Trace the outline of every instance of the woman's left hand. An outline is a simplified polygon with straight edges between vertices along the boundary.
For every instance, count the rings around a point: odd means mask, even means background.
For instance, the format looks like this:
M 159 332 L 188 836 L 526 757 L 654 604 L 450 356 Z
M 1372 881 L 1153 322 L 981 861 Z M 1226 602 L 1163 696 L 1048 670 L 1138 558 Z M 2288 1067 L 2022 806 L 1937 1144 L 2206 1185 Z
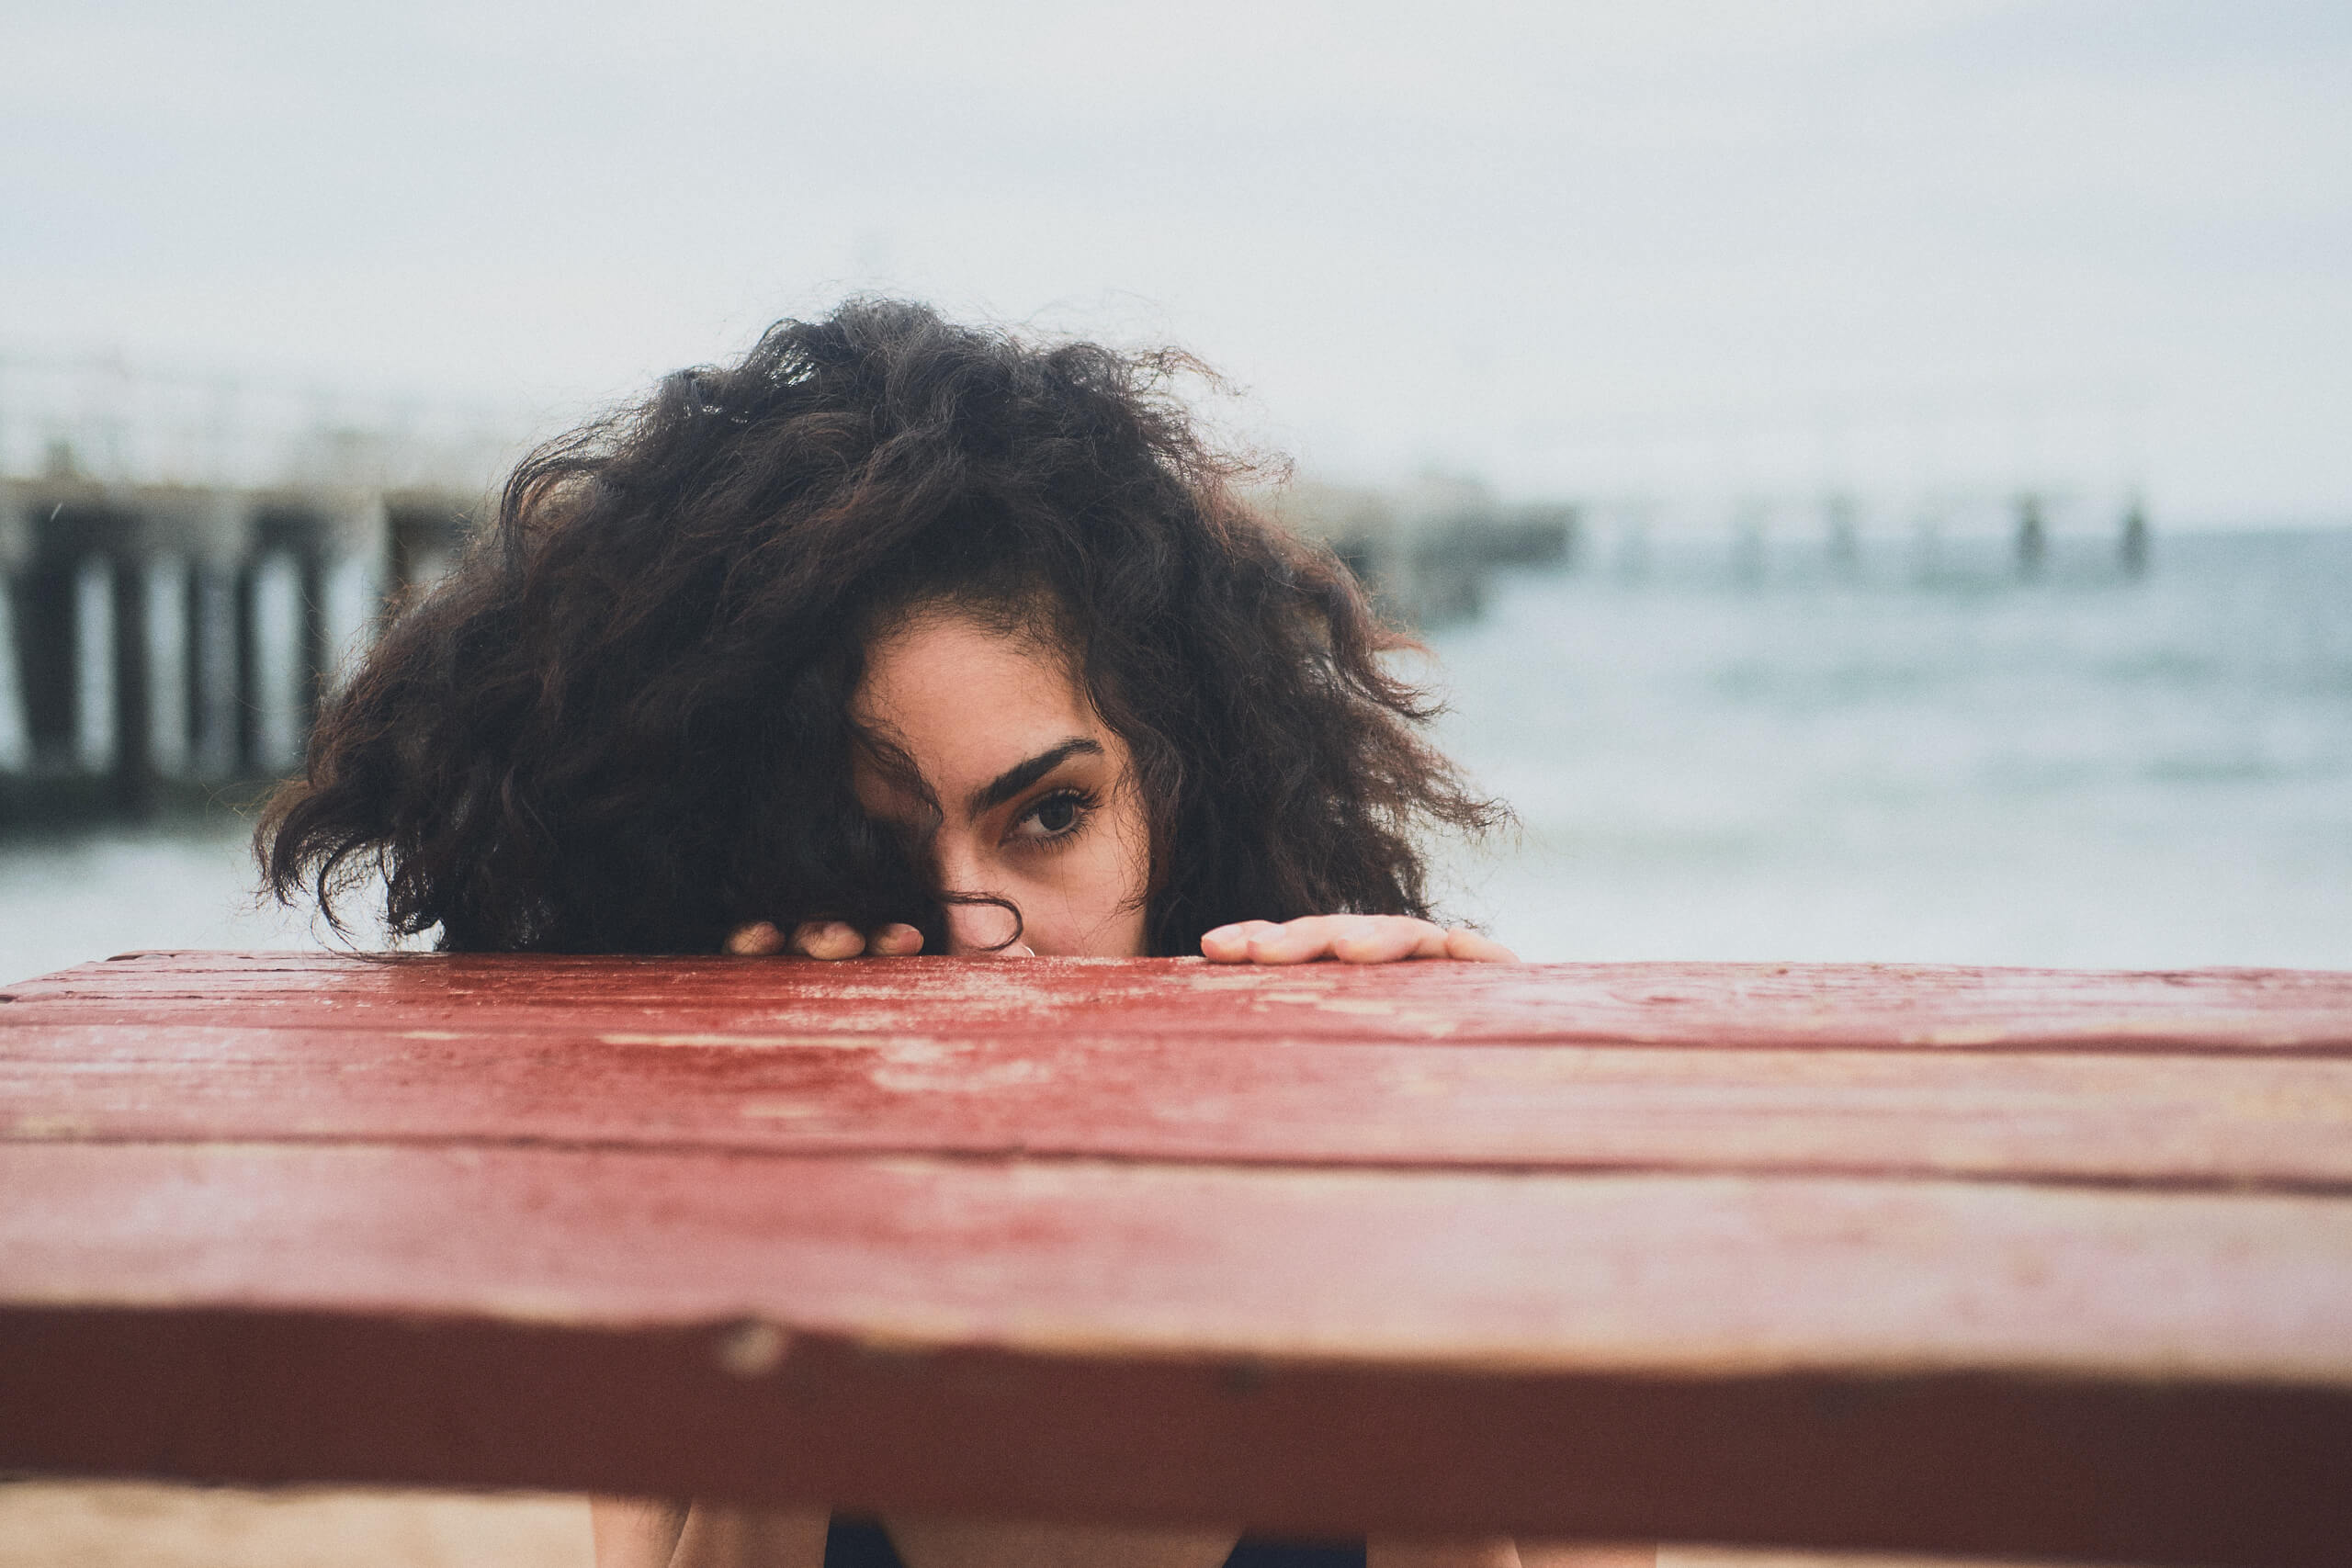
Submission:
M 1498 942 L 1468 929 L 1447 929 L 1427 920 L 1400 916 L 1331 915 L 1298 918 L 1285 922 L 1245 921 L 1218 928 L 1203 935 L 1202 953 L 1214 963 L 1285 964 L 1329 958 L 1348 963 L 1371 964 L 1429 958 L 1517 963 L 1516 955 Z
M 887 923 L 867 933 L 843 920 L 802 921 L 788 936 L 773 922 L 763 920 L 738 927 L 727 938 L 722 951 L 735 956 L 766 956 L 783 954 L 832 961 L 865 956 L 902 956 L 919 953 L 922 944 L 922 933 L 914 927 L 900 923 Z

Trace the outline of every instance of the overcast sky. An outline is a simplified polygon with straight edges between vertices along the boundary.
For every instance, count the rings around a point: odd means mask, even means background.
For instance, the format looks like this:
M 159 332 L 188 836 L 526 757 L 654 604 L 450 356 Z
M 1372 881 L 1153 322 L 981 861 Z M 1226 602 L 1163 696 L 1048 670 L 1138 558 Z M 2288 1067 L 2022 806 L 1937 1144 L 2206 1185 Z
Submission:
M 1316 470 L 1374 479 L 1447 467 L 1524 493 L 1647 486 L 2036 482 L 2148 488 L 2160 515 L 2188 522 L 2352 517 L 2352 4 L 1785 0 L 1780 4 L 852 4 L 74 5 L 0 2 L 0 348 L 119 350 L 138 363 L 279 375 L 563 411 L 741 348 L 774 316 L 820 310 L 850 288 L 891 288 L 974 315 L 1193 347 L 1247 389 L 1225 418 Z

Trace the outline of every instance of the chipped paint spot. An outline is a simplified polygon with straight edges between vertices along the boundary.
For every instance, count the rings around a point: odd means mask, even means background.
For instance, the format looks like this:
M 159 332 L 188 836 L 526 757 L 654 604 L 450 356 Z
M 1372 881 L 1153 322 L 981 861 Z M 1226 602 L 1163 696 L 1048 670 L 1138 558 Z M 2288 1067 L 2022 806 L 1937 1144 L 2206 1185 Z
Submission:
M 2011 1031 L 2004 1026 L 1964 1026 L 1943 1028 L 1930 1031 L 1923 1037 L 1926 1043 L 1938 1046 L 1971 1046 L 1998 1043 L 2009 1039 Z
M 1034 1061 L 1013 1061 L 946 1074 L 896 1071 L 886 1066 L 872 1073 L 869 1079 L 876 1088 L 888 1092 L 910 1094 L 936 1093 L 982 1093 L 1048 1081 L 1054 1075 L 1045 1064 Z
M 755 1317 L 732 1325 L 722 1332 L 714 1347 L 714 1359 L 722 1370 L 736 1377 L 748 1379 L 763 1377 L 774 1372 L 784 1361 L 790 1348 L 790 1336 L 779 1325 Z
M 779 1049 L 800 1048 L 871 1050 L 896 1046 L 903 1049 L 907 1043 L 870 1035 L 829 1033 L 825 1034 L 704 1033 L 606 1033 L 596 1036 L 600 1043 L 620 1046 L 704 1047 L 754 1049 Z
M 13 1123 L 12 1136 L 25 1139 L 67 1139 L 88 1135 L 96 1132 L 96 1123 L 88 1117 L 73 1114 L 36 1114 L 20 1115 Z

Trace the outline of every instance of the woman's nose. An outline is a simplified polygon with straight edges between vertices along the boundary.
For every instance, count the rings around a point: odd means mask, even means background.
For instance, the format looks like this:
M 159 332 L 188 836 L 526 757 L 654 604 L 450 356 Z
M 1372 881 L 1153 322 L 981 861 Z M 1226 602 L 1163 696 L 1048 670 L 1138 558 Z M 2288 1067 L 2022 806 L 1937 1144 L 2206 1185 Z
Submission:
M 950 903 L 945 909 L 948 949 L 950 955 L 1032 956 L 1025 943 L 1012 941 L 1021 927 L 1017 917 L 1012 909 L 995 903 Z
M 1013 940 L 1022 931 L 1022 920 L 1009 904 L 981 902 L 946 904 L 947 950 L 950 955 L 1035 956 L 1025 942 Z M 952 893 L 986 897 L 991 895 L 989 869 L 977 845 L 962 833 L 945 831 L 933 840 L 934 870 L 941 886 Z

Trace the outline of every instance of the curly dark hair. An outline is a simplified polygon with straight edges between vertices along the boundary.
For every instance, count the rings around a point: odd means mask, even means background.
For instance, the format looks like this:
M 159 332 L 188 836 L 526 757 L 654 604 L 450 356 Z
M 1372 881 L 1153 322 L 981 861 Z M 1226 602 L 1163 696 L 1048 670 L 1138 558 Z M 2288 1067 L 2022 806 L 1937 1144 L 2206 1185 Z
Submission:
M 1238 493 L 1250 468 L 1204 441 L 1173 389 L 1194 361 L 955 325 L 913 303 L 862 299 L 818 321 L 777 323 L 739 364 L 673 373 L 644 402 L 540 447 L 506 481 L 495 517 L 443 581 L 396 617 L 311 734 L 304 775 L 279 787 L 255 834 L 266 886 L 283 902 L 313 897 L 338 930 L 336 900 L 381 877 L 390 928 L 454 951 L 714 952 L 739 924 L 905 920 L 941 950 L 943 897 L 910 849 L 863 816 L 849 781 L 860 737 L 849 716 L 866 640 L 894 615 L 933 601 L 1023 615 L 1051 629 L 1102 717 L 1130 746 L 1152 836 L 1147 934 L 1153 953 L 1195 952 L 1202 932 L 1231 920 L 1330 912 L 1427 914 L 1423 829 L 1484 830 L 1499 818 L 1417 733 L 1435 710 L 1379 659 L 1407 640 L 1376 622 L 1345 566 L 1272 525 Z

